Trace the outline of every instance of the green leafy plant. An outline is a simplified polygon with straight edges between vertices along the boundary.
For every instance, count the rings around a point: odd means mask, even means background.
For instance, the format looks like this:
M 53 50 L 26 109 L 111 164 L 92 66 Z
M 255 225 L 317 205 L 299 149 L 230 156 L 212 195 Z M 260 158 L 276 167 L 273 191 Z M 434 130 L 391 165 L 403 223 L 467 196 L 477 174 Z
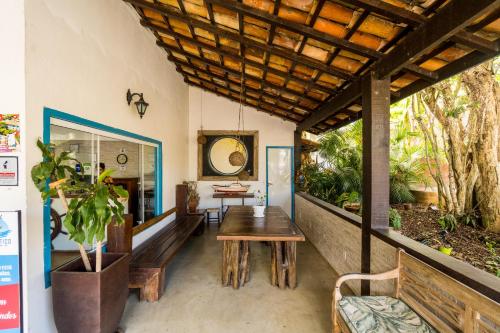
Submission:
M 70 161 L 78 161 L 70 155 L 70 152 L 63 152 L 58 156 L 56 156 L 53 145 L 49 144 L 45 144 L 40 140 L 37 141 L 37 146 L 42 153 L 43 161 L 34 166 L 31 170 L 31 178 L 37 188 L 40 192 L 44 201 L 52 196 L 58 195 L 56 188 L 47 186 L 48 182 L 54 182 L 58 180 L 64 179 L 68 176 L 74 179 L 78 179 L 79 175 L 74 168 L 67 163 Z
M 31 171 L 32 179 L 39 190 L 44 201 L 58 195 L 67 210 L 66 216 L 63 223 L 68 232 L 69 238 L 78 244 L 85 267 L 88 272 L 92 270 L 89 259 L 84 247 L 84 243 L 93 244 L 97 242 L 95 271 L 100 272 L 102 264 L 102 242 L 105 237 L 106 228 L 114 218 L 118 225 L 123 223 L 124 207 L 122 202 L 128 198 L 128 192 L 120 186 L 115 186 L 107 181 L 113 170 L 107 170 L 100 174 L 96 182 L 92 184 L 83 181 L 82 177 L 67 162 L 74 159 L 70 157 L 68 152 L 63 152 L 57 157 L 51 144 L 43 144 L 39 139 L 37 145 L 41 151 L 44 160 L 33 167 Z M 77 197 L 72 199 L 68 204 L 66 198 L 66 193 L 76 193 Z
M 497 242 L 494 240 L 485 240 L 485 244 L 488 251 L 489 251 L 491 255 L 491 259 L 486 261 L 486 268 L 490 270 L 492 272 L 498 277 L 500 277 L 500 256 L 498 255 L 497 254 L 496 250 L 497 246 Z
M 472 211 L 464 213 L 457 218 L 459 222 L 465 225 L 470 226 L 477 228 L 478 226 L 478 221 L 480 220 L 480 216 L 478 215 L 477 211 L 473 210 Z
M 443 230 L 445 230 L 451 232 L 455 231 L 457 227 L 458 222 L 456 217 L 452 214 L 447 214 L 440 217 L 437 222 Z
M 338 196 L 335 202 L 339 207 L 344 207 L 346 204 L 359 203 L 359 193 L 355 191 L 348 193 L 345 192 Z
M 389 211 L 389 225 L 396 230 L 402 229 L 401 228 L 401 223 L 402 219 L 400 214 L 399 213 L 396 209 L 390 208 Z

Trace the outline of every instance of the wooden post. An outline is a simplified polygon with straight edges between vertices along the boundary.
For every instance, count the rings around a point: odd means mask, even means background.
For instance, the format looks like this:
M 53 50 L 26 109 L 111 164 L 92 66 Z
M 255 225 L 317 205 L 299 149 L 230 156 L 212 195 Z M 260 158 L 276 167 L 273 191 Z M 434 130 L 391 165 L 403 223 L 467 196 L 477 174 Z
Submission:
M 297 283 L 296 266 L 296 242 L 292 241 L 273 241 L 271 244 L 271 283 L 273 286 L 277 286 L 281 289 L 285 289 L 287 287 L 294 289 Z
M 388 218 L 389 208 L 389 170 L 390 122 L 390 79 L 378 79 L 373 72 L 363 77 L 362 85 L 363 149 L 363 197 L 361 271 L 365 273 L 370 273 L 371 229 L 383 229 L 388 228 L 389 222 Z M 370 295 L 370 283 L 366 280 L 361 283 L 361 295 Z
M 294 168 L 295 172 L 294 179 L 295 177 L 295 182 L 297 182 L 297 175 L 299 174 L 301 167 L 302 144 L 302 131 L 301 131 L 297 129 L 294 133 Z
M 222 277 L 222 282 L 223 286 L 231 286 L 236 289 L 248 282 L 250 277 L 250 247 L 248 241 L 224 241 L 223 250 Z
M 186 216 L 187 214 L 187 195 L 188 189 L 186 184 L 180 184 L 176 185 L 176 215 L 177 217 L 182 216 Z

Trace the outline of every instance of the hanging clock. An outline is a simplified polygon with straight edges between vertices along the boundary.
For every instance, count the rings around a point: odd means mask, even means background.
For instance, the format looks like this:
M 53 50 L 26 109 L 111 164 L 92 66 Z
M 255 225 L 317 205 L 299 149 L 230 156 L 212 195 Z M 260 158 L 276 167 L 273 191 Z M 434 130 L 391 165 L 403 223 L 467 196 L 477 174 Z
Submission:
M 117 156 L 117 160 L 118 164 L 123 165 L 127 163 L 128 161 L 128 156 L 126 154 L 122 153 L 118 155 Z

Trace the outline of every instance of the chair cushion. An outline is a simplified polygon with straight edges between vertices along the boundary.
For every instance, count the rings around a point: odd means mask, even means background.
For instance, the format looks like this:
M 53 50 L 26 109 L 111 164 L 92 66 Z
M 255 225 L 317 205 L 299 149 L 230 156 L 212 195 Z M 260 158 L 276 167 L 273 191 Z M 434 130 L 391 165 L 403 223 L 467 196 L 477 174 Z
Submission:
M 352 332 L 368 333 L 389 332 L 404 332 L 421 333 L 436 332 L 431 326 L 402 301 L 391 297 L 383 296 L 363 296 L 359 297 L 351 296 L 345 296 L 339 302 L 339 310 L 340 314 Z

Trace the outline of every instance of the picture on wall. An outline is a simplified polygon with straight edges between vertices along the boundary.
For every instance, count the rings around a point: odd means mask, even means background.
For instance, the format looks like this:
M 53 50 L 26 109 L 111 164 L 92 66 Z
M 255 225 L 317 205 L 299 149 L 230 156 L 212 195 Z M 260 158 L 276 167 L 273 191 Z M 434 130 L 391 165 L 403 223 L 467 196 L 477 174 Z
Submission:
M 0 153 L 13 152 L 18 152 L 20 148 L 20 131 L 19 114 L 0 114 Z
M 207 139 L 198 144 L 198 180 L 216 181 L 219 180 L 242 180 L 237 176 L 243 173 L 246 175 L 245 180 L 254 181 L 258 180 L 258 131 L 235 131 L 213 130 L 205 131 L 198 131 L 198 136 L 202 135 Z M 229 159 L 235 157 L 235 151 L 239 158 L 238 164 Z

